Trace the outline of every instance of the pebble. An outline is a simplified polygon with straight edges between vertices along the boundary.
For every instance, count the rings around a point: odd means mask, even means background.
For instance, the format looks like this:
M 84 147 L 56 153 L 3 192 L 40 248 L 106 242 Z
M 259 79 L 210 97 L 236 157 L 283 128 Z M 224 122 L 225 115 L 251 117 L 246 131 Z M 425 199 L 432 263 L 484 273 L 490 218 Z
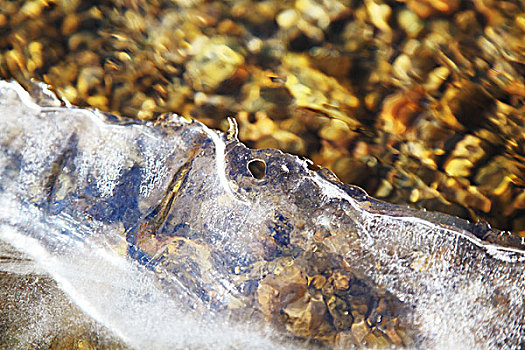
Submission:
M 227 45 L 215 43 L 210 43 L 203 47 L 201 51 L 187 63 L 186 78 L 196 91 L 209 92 L 214 92 L 220 89 L 222 84 L 224 84 L 233 77 L 236 71 L 244 62 L 243 56 L 233 50 Z

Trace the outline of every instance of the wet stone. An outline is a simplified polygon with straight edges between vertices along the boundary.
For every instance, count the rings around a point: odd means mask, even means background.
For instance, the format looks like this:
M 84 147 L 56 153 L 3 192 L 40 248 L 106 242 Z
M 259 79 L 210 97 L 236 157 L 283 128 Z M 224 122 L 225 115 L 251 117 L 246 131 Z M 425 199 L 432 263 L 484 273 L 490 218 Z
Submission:
M 237 71 L 244 62 L 243 56 L 233 50 L 228 46 L 223 44 L 209 43 L 194 57 L 188 63 L 186 77 L 190 83 L 197 91 L 210 92 L 217 92 L 223 89 L 229 89 L 234 88 L 235 82 L 231 81 Z M 229 81 L 231 86 L 227 86 Z

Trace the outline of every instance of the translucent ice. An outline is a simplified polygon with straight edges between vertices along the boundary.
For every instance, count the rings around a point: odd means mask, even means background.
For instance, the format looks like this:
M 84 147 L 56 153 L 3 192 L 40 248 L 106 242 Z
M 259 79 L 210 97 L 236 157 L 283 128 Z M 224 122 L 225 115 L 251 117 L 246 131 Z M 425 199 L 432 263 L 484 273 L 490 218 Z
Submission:
M 153 123 L 126 120 L 87 110 L 59 106 L 59 102 L 41 86 L 31 96 L 16 83 L 0 82 L 0 258 L 0 284 L 6 285 L 23 275 L 38 276 L 57 297 L 44 305 L 27 297 L 27 286 L 15 286 L 26 290 L 0 310 L 0 344 L 12 347 L 49 346 L 56 336 L 70 327 L 56 318 L 72 319 L 80 327 L 88 327 L 109 345 L 115 339 L 132 348 L 262 348 L 323 346 L 341 348 L 358 346 L 516 348 L 524 343 L 524 282 L 525 249 L 520 239 L 446 215 L 422 212 L 377 201 L 358 188 L 341 184 L 328 170 L 312 171 L 308 162 L 275 150 L 250 150 L 236 140 L 234 127 L 226 135 L 173 115 Z M 40 315 L 38 321 L 27 317 L 27 309 Z

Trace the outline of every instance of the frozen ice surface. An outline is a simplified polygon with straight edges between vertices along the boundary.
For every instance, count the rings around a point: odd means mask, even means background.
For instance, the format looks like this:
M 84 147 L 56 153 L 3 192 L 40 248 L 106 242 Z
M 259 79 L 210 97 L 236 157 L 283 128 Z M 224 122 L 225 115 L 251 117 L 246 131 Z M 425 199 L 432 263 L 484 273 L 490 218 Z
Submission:
M 234 129 L 225 135 L 174 115 L 153 123 L 125 120 L 93 111 L 59 106 L 59 102 L 40 85 L 30 96 L 15 82 L 0 82 L 0 258 L 0 285 L 7 285 L 12 278 L 28 275 L 55 281 L 62 294 L 44 306 L 23 295 L 11 303 L 18 307 L 0 309 L 0 344 L 15 348 L 48 346 L 63 325 L 56 318 L 69 317 L 62 306 L 71 304 L 79 310 L 74 318 L 94 322 L 99 333 L 109 333 L 130 348 L 261 348 L 382 346 L 429 348 L 519 348 L 525 341 L 524 277 L 525 251 L 520 239 L 446 215 L 422 212 L 377 201 L 356 187 L 342 185 L 327 170 L 311 171 L 308 162 L 275 150 L 250 150 L 237 141 Z M 260 179 L 252 174 L 250 164 L 253 160 L 265 165 Z M 40 318 L 31 322 L 21 310 L 32 310 Z

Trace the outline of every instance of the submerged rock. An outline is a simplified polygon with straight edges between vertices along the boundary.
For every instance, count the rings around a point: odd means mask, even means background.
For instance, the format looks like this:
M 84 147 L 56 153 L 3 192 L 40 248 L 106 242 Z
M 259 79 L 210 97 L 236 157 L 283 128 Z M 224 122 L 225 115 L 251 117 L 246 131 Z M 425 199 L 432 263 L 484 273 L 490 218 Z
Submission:
M 327 347 L 516 348 L 525 341 L 524 290 L 525 245 L 515 237 L 447 215 L 418 211 L 377 201 L 358 188 L 342 184 L 327 170 L 312 171 L 311 163 L 273 149 L 250 150 L 237 140 L 234 127 L 226 135 L 172 114 L 154 123 L 122 119 L 83 109 L 56 107 L 57 100 L 46 93 L 39 93 L 39 105 L 16 83 L 0 82 L 0 243 L 11 245 L 33 260 L 39 270 L 26 272 L 49 276 L 86 317 L 100 323 L 126 346 L 137 348 L 230 348 Z M 16 307 L 8 317 L 20 331 L 32 334 L 32 343 L 25 343 L 8 330 L 0 334 L 15 348 L 52 346 L 51 334 L 66 330 L 42 327 L 49 319 L 38 320 L 39 326 L 17 323 Z M 40 306 L 25 298 L 15 301 L 30 308 Z M 18 273 L 11 267 L 1 278 L 7 281 Z

